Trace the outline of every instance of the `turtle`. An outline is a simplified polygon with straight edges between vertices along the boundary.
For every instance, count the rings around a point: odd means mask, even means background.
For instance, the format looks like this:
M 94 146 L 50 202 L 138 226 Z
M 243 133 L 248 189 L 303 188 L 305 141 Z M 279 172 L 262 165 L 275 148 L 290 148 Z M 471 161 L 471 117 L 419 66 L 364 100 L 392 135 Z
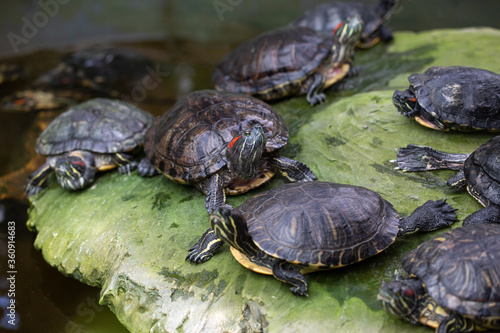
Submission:
M 11 82 L 16 81 L 24 77 L 26 73 L 25 72 L 24 70 L 20 65 L 12 63 L 1 63 L 0 66 L 0 84 L 3 84 L 7 82 Z
M 301 16 L 288 25 L 292 27 L 307 27 L 323 33 L 328 36 L 338 24 L 355 15 L 359 15 L 364 23 L 363 31 L 355 46 L 362 49 L 371 47 L 381 42 L 390 42 L 393 38 L 392 31 L 386 24 L 400 4 L 400 0 L 381 0 L 377 5 L 369 5 L 357 2 L 342 2 L 334 1 L 321 4 L 308 10 Z
M 262 34 L 241 44 L 224 58 L 213 71 L 211 79 L 217 90 L 248 94 L 269 101 L 292 95 L 307 95 L 307 100 L 311 105 L 326 102 L 326 95 L 321 92 L 354 71 L 350 71 L 354 56 L 354 45 L 361 33 L 363 24 L 359 17 L 355 16 L 348 21 L 339 25 L 334 31 L 334 36 L 325 36 L 321 33 L 307 27 L 283 27 Z
M 409 253 L 402 261 L 403 270 L 397 270 L 393 281 L 383 283 L 377 297 L 387 312 L 416 325 L 421 324 L 436 328 L 437 333 L 452 332 L 472 332 L 488 330 L 500 331 L 500 225 L 484 223 L 477 224 L 464 222 L 463 226 L 444 232 L 420 245 Z
M 25 111 L 59 109 L 73 105 L 96 97 L 117 98 L 121 94 L 130 92 L 148 73 L 147 69 L 152 67 L 152 61 L 139 52 L 128 48 L 109 48 L 95 47 L 74 52 L 64 57 L 56 67 L 43 74 L 39 77 L 26 88 L 2 99 L 1 104 L 2 109 L 9 111 Z
M 96 171 L 104 171 L 117 167 L 120 173 L 129 173 L 137 167 L 137 163 L 131 154 L 139 151 L 143 143 L 145 134 L 154 121 L 154 116 L 126 102 L 117 100 L 101 98 L 95 98 L 75 106 L 56 117 L 38 137 L 35 148 L 36 152 L 47 157 L 46 162 L 29 177 L 25 187 L 26 192 L 29 196 L 39 192 L 47 186 L 50 174 L 54 171 L 58 182 L 65 190 L 79 190 L 88 187 L 94 180 Z
M 234 195 L 244 193 L 266 182 L 276 173 L 281 174 L 288 182 L 317 180 L 316 176 L 304 163 L 279 155 L 279 150 L 286 146 L 288 138 L 288 130 L 282 118 L 276 110 L 261 100 L 242 94 L 209 90 L 201 90 L 190 93 L 157 119 L 146 134 L 144 149 L 149 163 L 141 163 L 138 170 L 140 174 L 147 174 L 151 168 L 157 169 L 174 182 L 193 185 L 206 194 L 206 210 L 211 214 L 217 207 L 230 207 L 226 202 L 225 194 Z M 186 259 L 194 263 L 200 263 L 210 259 L 222 243 L 209 228 L 197 243 L 190 249 Z
M 470 154 L 448 153 L 436 150 L 428 146 L 422 146 L 411 144 L 407 145 L 407 147 L 398 149 L 397 155 L 397 159 L 392 161 L 398 163 L 397 169 L 410 172 L 424 171 L 444 169 L 458 170 L 456 175 L 447 181 L 447 185 L 459 189 L 466 187 L 468 191 L 481 205 L 485 207 L 468 216 L 466 219 L 471 220 L 494 220 L 500 218 L 500 136 L 496 136 L 483 144 Z
M 407 78 L 410 84 L 409 89 L 402 91 L 396 90 L 393 95 L 393 103 L 401 114 L 409 118 L 414 118 L 419 124 L 432 129 L 444 131 L 456 130 L 465 131 L 500 131 L 500 75 L 484 69 L 460 66 L 452 66 L 446 67 L 436 66 L 428 68 L 423 74 L 412 74 Z
M 392 205 L 377 193 L 361 186 L 316 181 L 285 184 L 255 195 L 233 210 L 225 207 L 218 208 L 210 217 L 212 227 L 219 238 L 230 245 L 234 256 L 243 266 L 259 273 L 272 275 L 277 279 L 290 285 L 290 290 L 297 296 L 307 296 L 307 281 L 303 275 L 310 272 L 341 267 L 356 263 L 383 251 L 393 243 L 398 236 L 418 231 L 425 232 L 450 226 L 456 219 L 455 210 L 443 200 L 434 201 L 430 200 L 419 207 L 408 217 L 400 218 Z

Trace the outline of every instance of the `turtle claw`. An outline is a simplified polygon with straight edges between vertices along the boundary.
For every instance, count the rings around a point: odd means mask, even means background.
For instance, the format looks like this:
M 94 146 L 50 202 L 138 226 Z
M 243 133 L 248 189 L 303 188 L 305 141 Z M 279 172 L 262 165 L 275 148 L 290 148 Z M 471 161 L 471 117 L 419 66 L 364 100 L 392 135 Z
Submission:
M 188 250 L 188 254 L 185 259 L 187 262 L 199 264 L 208 261 L 218 250 L 222 245 L 222 240 L 217 237 L 213 229 L 208 229 L 202 236 L 198 242 Z
M 138 174 L 142 177 L 151 177 L 160 174 L 160 172 L 156 169 L 154 167 L 147 158 L 143 158 L 140 162 L 137 169 L 138 169 Z
M 133 162 L 123 165 L 119 166 L 118 168 L 118 172 L 121 174 L 126 174 L 130 175 L 131 171 L 135 170 L 137 167 L 137 162 L 133 161 Z

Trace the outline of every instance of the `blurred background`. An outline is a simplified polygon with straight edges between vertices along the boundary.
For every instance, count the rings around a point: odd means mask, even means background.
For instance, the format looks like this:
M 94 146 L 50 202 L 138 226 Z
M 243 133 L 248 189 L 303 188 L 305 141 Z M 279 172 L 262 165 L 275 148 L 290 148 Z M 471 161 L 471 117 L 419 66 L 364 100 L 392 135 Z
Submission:
M 24 88 L 32 81 L 58 64 L 62 56 L 72 51 L 92 46 L 127 46 L 139 51 L 151 59 L 153 66 L 161 75 L 158 87 L 147 91 L 147 96 L 136 101 L 139 106 L 156 115 L 161 114 L 179 98 L 194 90 L 211 88 L 210 73 L 226 53 L 243 41 L 267 30 L 285 25 L 302 14 L 305 10 L 323 2 L 318 0 L 210 0 L 200 1 L 186 0 L 100 1 L 38 0 L 3 0 L 0 5 L 0 63 L 16 64 L 23 69 L 24 77 L 12 83 L 0 85 L 0 98 Z M 27 176 L 44 161 L 34 153 L 35 141 L 47 123 L 64 110 L 25 112 L 9 112 L 0 110 L 0 259 L 0 332 L 5 329 L 26 332 L 126 332 L 108 308 L 98 306 L 99 289 L 87 286 L 71 278 L 65 277 L 43 260 L 42 254 L 32 247 L 36 235 L 25 227 L 29 204 L 23 193 L 23 186 Z M 419 31 L 433 29 L 479 27 L 500 28 L 500 0 L 469 1 L 465 0 L 403 0 L 388 24 L 395 31 Z M 14 327 L 6 322 L 5 317 L 8 285 L 6 281 L 7 243 L 7 221 L 16 221 L 16 263 L 18 273 L 16 279 L 17 322 Z M 376 0 L 358 1 L 376 5 Z

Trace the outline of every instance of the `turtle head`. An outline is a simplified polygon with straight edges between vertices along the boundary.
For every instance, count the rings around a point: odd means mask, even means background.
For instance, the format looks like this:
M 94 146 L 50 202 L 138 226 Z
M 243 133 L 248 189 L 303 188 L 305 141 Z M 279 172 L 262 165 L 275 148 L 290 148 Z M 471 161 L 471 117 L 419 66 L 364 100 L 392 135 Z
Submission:
M 390 313 L 404 320 L 410 321 L 418 315 L 414 313 L 418 306 L 420 301 L 420 299 L 424 292 L 421 282 L 415 279 L 409 279 L 399 280 L 398 279 L 391 281 L 382 283 L 381 288 L 377 296 L 386 312 Z
M 359 39 L 361 35 L 363 28 L 363 22 L 358 15 L 357 15 L 350 18 L 346 21 L 338 24 L 335 28 L 333 32 L 334 41 L 333 46 L 333 56 L 332 63 L 338 64 L 339 63 L 351 63 L 354 57 L 355 44 Z
M 253 242 L 249 233 L 245 218 L 237 211 L 232 209 L 223 207 L 215 210 L 210 216 L 210 223 L 217 236 L 224 241 L 241 252 L 251 256 L 256 250 L 256 246 Z
M 228 145 L 226 153 L 228 163 L 228 167 L 232 174 L 238 179 L 248 179 L 255 178 L 259 171 L 261 158 L 266 146 L 266 137 L 262 125 L 256 124 L 249 130 L 244 130 L 232 139 Z
M 70 190 L 79 190 L 87 187 L 94 181 L 95 175 L 95 169 L 94 160 L 89 152 L 73 152 L 65 156 L 58 158 L 55 164 L 55 172 L 58 183 L 65 189 Z
M 419 114 L 417 104 L 418 106 L 417 99 L 413 90 L 412 89 L 408 89 L 404 91 L 395 90 L 394 94 L 392 99 L 395 106 L 401 114 L 409 118 L 413 118 Z

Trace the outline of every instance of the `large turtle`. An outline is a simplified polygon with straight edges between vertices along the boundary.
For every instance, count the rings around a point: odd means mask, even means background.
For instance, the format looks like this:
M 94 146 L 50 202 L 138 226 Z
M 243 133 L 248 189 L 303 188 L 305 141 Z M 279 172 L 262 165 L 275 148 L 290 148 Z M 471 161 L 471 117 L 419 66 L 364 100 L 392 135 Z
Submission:
M 350 1 L 351 2 L 343 2 L 333 1 L 321 4 L 308 10 L 301 16 L 289 24 L 290 27 L 307 27 L 324 33 L 329 35 L 337 25 L 354 16 L 359 15 L 364 23 L 363 30 L 359 39 L 355 45 L 360 48 L 368 48 L 373 46 L 381 41 L 386 42 L 391 41 L 393 37 L 392 32 L 386 24 L 398 6 L 400 2 L 399 0 L 382 0 L 376 5 L 369 5 L 362 3 Z
M 429 201 L 415 210 L 409 217 L 401 218 L 391 204 L 374 191 L 358 186 L 315 181 L 304 183 L 286 184 L 258 194 L 251 198 L 235 209 L 219 208 L 211 216 L 211 224 L 217 235 L 232 247 L 233 254 L 242 265 L 259 273 L 272 275 L 277 279 L 290 285 L 290 290 L 297 295 L 307 296 L 307 282 L 303 274 L 309 272 L 340 267 L 353 264 L 381 252 L 394 242 L 397 236 L 417 231 L 430 231 L 449 226 L 456 220 L 455 210 L 448 204 L 443 201 Z
M 37 153 L 47 156 L 46 163 L 33 173 L 29 178 L 26 185 L 26 191 L 28 195 L 37 193 L 47 186 L 50 174 L 55 171 L 58 183 L 64 188 L 70 190 L 78 190 L 88 187 L 94 180 L 96 171 L 103 171 L 111 169 L 117 166 L 120 173 L 128 173 L 137 167 L 136 159 L 128 153 L 134 153 L 143 143 L 145 134 L 154 121 L 154 116 L 126 102 L 101 98 L 96 98 L 80 104 L 63 113 L 53 120 L 38 138 L 35 149 Z
M 445 232 L 430 240 L 423 243 L 405 257 L 402 263 L 404 271 L 397 272 L 394 281 L 383 283 L 378 297 L 386 311 L 414 324 L 421 324 L 436 328 L 437 333 L 470 332 L 489 330 L 500 331 L 500 224 L 464 224 L 464 226 Z
M 152 166 L 163 173 L 170 179 L 178 183 L 192 184 L 206 194 L 206 208 L 209 213 L 220 207 L 231 207 L 225 203 L 225 194 L 235 195 L 243 193 L 268 181 L 275 173 L 279 173 L 288 181 L 311 181 L 317 179 L 313 172 L 301 162 L 279 155 L 279 150 L 286 146 L 288 138 L 288 130 L 280 115 L 266 103 L 246 95 L 210 90 L 202 90 L 191 93 L 158 118 L 147 133 L 144 149 L 150 165 L 140 163 L 139 174 L 147 174 Z M 187 259 L 196 263 L 208 260 L 222 243 L 209 228 L 197 244 L 190 249 Z
M 396 161 L 399 169 L 410 172 L 446 169 L 458 170 L 458 173 L 448 181 L 448 185 L 457 188 L 467 187 L 468 192 L 485 207 L 467 217 L 468 220 L 493 220 L 500 219 L 500 136 L 496 136 L 482 145 L 469 155 L 465 154 L 449 153 L 438 151 L 427 146 L 409 145 L 398 150 Z
M 74 52 L 62 58 L 61 62 L 54 68 L 45 73 L 32 82 L 28 88 L 17 92 L 2 99 L 0 105 L 2 109 L 9 111 L 27 111 L 63 108 L 96 97 L 107 97 L 116 98 L 123 94 L 129 94 L 136 85 L 142 84 L 141 80 L 148 75 L 148 71 L 152 66 L 151 60 L 139 52 L 128 48 L 90 48 Z
M 393 102 L 400 113 L 409 118 L 413 118 L 422 125 L 433 129 L 446 131 L 451 130 L 457 130 L 470 131 L 477 130 L 500 131 L 500 75 L 487 70 L 469 67 L 457 66 L 448 67 L 431 67 L 422 74 L 412 74 L 407 78 L 410 84 L 409 89 L 402 91 L 396 90 L 393 95 Z
M 322 91 L 346 76 L 350 70 L 354 55 L 354 44 L 358 40 L 362 30 L 362 21 L 356 16 L 347 22 L 338 26 L 334 32 L 334 36 L 325 36 L 321 33 L 309 28 L 302 27 L 277 29 L 260 35 L 240 45 L 223 59 L 215 69 L 212 75 L 212 80 L 217 90 L 221 90 L 252 95 L 267 101 L 281 98 L 286 96 L 306 94 L 308 102 L 312 105 L 325 102 L 326 96 Z

